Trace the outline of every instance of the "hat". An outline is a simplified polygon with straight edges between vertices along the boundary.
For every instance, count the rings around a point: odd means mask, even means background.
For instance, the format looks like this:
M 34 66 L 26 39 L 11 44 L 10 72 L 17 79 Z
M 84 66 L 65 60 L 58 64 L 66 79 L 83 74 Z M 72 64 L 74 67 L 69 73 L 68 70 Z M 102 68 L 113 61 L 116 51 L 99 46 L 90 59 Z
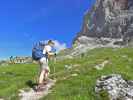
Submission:
M 48 44 L 55 44 L 54 41 L 50 40 L 49 39 Z

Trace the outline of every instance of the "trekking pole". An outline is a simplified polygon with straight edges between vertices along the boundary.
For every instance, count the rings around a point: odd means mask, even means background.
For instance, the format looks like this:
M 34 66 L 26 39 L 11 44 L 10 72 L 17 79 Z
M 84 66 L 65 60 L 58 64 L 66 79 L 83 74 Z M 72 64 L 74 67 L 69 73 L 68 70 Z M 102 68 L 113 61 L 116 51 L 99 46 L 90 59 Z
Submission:
M 55 68 L 56 59 L 56 55 L 55 53 L 54 60 L 54 80 L 55 78 L 55 73 L 56 69 Z

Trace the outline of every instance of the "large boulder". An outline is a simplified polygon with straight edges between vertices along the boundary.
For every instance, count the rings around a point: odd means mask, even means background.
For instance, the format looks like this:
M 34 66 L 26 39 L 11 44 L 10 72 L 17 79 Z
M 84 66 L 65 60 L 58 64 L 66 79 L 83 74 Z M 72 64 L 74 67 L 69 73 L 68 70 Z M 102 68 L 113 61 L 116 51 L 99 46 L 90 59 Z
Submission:
M 101 91 L 106 91 L 108 94 L 110 100 L 133 100 L 133 81 L 128 81 L 123 79 L 121 75 L 115 74 L 111 74 L 113 75 L 103 76 L 99 79 L 98 79 L 96 84 L 95 91 L 96 93 L 100 94 Z

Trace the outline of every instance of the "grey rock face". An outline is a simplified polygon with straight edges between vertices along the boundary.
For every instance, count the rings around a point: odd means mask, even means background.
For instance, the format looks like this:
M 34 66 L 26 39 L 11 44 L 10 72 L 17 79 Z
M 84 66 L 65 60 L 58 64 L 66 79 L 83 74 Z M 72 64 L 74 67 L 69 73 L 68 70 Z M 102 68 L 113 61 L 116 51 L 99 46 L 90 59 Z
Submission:
M 8 66 L 8 62 L 6 61 L 0 61 L 0 66 L 6 66 L 4 67 Z
M 77 36 L 74 41 L 74 42 L 78 40 L 79 37 L 84 36 L 90 37 L 93 38 L 98 38 L 98 39 L 102 38 L 106 38 L 121 39 L 123 40 L 125 44 L 129 42 L 132 39 L 133 35 L 133 0 L 96 0 L 96 2 L 92 9 L 85 14 L 84 20 L 81 32 L 79 32 Z
M 113 74 L 108 76 L 103 76 L 98 80 L 97 81 L 95 89 L 95 92 L 98 93 L 103 90 L 107 91 L 107 92 L 109 95 L 110 100 L 133 100 L 133 81 L 127 81 L 123 79 L 121 75 Z

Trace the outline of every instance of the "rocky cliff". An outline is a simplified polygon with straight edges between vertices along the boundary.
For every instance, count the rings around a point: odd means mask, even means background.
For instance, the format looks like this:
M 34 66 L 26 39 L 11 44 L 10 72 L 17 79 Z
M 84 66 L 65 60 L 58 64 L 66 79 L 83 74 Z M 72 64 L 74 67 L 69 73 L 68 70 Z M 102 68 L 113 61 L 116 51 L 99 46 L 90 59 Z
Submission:
M 83 23 L 81 31 L 79 32 L 77 36 L 74 40 L 74 44 L 87 44 L 92 45 L 96 44 L 112 46 L 113 45 L 127 45 L 133 38 L 133 0 L 96 0 L 96 2 L 92 9 L 90 10 L 85 14 Z

